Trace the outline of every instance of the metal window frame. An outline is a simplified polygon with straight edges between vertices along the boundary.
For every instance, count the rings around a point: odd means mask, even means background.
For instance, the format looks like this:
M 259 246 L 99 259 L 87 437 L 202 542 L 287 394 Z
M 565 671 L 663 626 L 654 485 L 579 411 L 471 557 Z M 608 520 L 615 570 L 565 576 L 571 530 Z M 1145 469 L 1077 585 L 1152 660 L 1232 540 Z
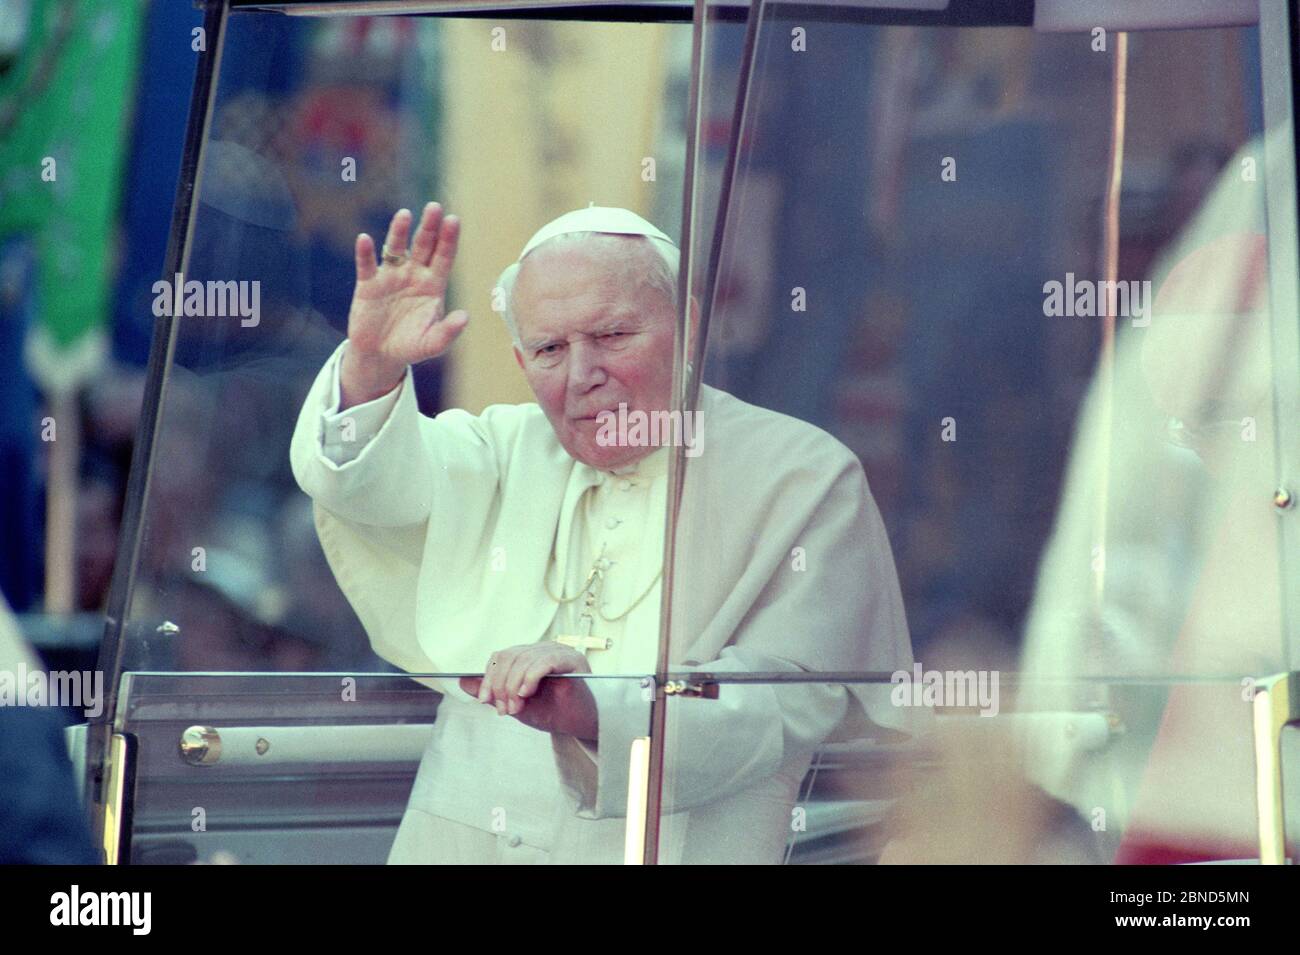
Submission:
M 770 15 L 884 24 L 1033 26 L 1033 0 L 953 0 L 944 11 L 906 10 L 839 4 L 665 0 L 578 3 L 531 0 L 519 5 L 335 0 L 198 0 L 210 48 L 197 61 L 163 275 L 185 272 L 194 225 L 194 200 L 201 184 L 202 155 L 212 115 L 228 17 L 233 10 L 347 16 L 366 12 L 464 17 L 643 22 L 693 22 L 693 41 L 682 222 L 685 265 L 679 276 L 679 301 L 688 302 L 696 268 L 706 269 L 700 328 L 694 356 L 685 356 L 687 309 L 678 315 L 676 351 L 700 370 L 716 286 L 716 265 L 728 225 L 728 212 L 761 20 Z M 116 777 L 130 768 L 111 766 L 112 732 L 126 647 L 125 630 L 133 594 L 164 392 L 172 360 L 176 326 L 173 317 L 161 316 L 155 324 L 115 564 L 97 667 L 105 673 L 107 698 L 101 714 L 88 725 L 85 795 L 100 844 L 105 843 L 105 807 Z M 703 32 L 710 21 L 747 20 L 735 117 L 713 235 L 695 236 L 695 171 L 700 160 Z M 1279 489 L 1300 497 L 1300 428 L 1282 426 L 1300 419 L 1300 318 L 1293 322 L 1273 321 L 1274 381 L 1290 385 L 1276 388 Z M 1261 0 L 1260 35 L 1266 113 L 1293 123 L 1300 94 L 1293 83 L 1269 84 L 1268 71 L 1297 75 L 1297 0 Z M 1270 241 L 1270 276 L 1290 287 L 1270 286 L 1274 301 L 1294 303 L 1300 265 L 1296 239 L 1297 197 L 1294 178 L 1288 190 L 1270 190 L 1266 199 L 1272 240 L 1275 223 L 1280 241 Z M 643 862 L 654 864 L 657 854 L 662 791 L 666 697 L 660 690 L 651 705 Z M 1300 660 L 1300 573 L 1286 574 L 1286 553 L 1296 554 L 1300 538 L 1296 506 L 1279 507 L 1283 603 L 1281 607 L 1289 670 Z M 686 458 L 679 447 L 670 462 L 665 564 L 671 568 Z M 661 688 L 672 676 L 668 660 L 672 575 L 666 572 L 662 595 L 660 649 L 655 682 Z M 673 362 L 674 410 L 695 408 L 701 376 L 687 381 L 682 361 Z M 1293 128 L 1286 149 L 1290 168 L 1296 169 L 1296 139 Z M 695 243 L 709 243 L 709 257 L 697 263 Z

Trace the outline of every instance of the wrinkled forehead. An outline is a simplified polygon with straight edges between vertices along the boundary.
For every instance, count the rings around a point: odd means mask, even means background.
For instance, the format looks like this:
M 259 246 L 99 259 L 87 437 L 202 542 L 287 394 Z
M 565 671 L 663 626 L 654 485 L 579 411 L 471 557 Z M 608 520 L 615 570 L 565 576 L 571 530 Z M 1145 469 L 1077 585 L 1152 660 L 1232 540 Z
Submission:
M 512 305 L 521 341 L 541 333 L 593 331 L 606 322 L 643 318 L 671 320 L 671 308 L 661 308 L 663 295 L 646 281 L 652 269 L 658 267 L 658 254 L 648 241 L 634 237 L 588 234 L 569 241 L 550 240 L 528 254 L 521 265 L 513 290 Z

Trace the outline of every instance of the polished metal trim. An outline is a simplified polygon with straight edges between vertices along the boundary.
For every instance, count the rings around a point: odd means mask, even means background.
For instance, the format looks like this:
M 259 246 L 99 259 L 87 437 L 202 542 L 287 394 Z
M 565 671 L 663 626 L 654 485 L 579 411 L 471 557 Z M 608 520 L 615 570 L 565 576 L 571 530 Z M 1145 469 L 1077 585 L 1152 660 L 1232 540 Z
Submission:
M 127 780 L 131 769 L 129 763 L 131 751 L 127 737 L 123 734 L 116 733 L 111 736 L 108 747 L 106 797 L 103 805 L 104 813 L 104 822 L 102 834 L 102 846 L 105 864 L 116 865 L 123 863 L 122 854 L 127 841 L 129 808 Z
M 182 732 L 178 747 L 179 754 L 182 760 L 191 765 L 211 766 L 220 761 L 222 750 L 222 740 L 219 732 L 211 727 L 194 725 L 187 728 Z
M 649 737 L 637 737 L 632 740 L 629 757 L 630 761 L 626 816 L 624 865 L 642 865 L 645 861 L 648 795 L 651 741 Z
M 1267 865 L 1285 865 L 1287 848 L 1282 769 L 1281 738 L 1283 729 L 1300 721 L 1300 673 L 1294 672 L 1267 677 L 1256 682 L 1252 704 L 1255 763 L 1255 779 L 1260 863 Z

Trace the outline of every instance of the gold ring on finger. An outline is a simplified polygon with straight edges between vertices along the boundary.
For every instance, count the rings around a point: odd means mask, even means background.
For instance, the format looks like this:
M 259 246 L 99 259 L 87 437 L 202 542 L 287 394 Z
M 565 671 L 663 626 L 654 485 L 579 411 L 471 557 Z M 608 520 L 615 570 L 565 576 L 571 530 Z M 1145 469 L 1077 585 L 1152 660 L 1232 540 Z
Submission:
M 398 254 L 390 252 L 386 243 L 382 250 L 382 262 L 387 265 L 400 265 L 409 259 L 409 254 L 405 252 Z

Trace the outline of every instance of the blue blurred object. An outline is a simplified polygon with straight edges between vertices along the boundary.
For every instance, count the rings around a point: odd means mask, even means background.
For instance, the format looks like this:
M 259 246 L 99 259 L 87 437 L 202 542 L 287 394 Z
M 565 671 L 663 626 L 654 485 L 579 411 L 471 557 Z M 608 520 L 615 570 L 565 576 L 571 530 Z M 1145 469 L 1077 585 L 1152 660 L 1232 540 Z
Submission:
M 86 865 L 99 863 L 86 819 L 80 810 L 71 765 L 67 757 L 62 714 L 56 709 L 39 706 L 0 706 L 0 864 Z
M 34 242 L 29 236 L 19 235 L 0 239 L 0 370 L 0 486 L 6 490 L 0 497 L 0 590 L 10 606 L 19 611 L 29 609 L 40 596 L 42 575 L 43 529 L 40 523 L 35 465 L 37 422 L 35 389 L 22 358 L 26 333 L 36 309 Z
M 148 66 L 140 69 L 134 123 L 122 187 L 122 248 L 112 324 L 113 355 L 129 365 L 143 366 L 148 360 L 154 318 L 150 307 L 153 297 L 150 289 L 163 270 L 197 54 L 191 50 L 190 42 L 177 42 L 177 37 L 189 37 L 192 28 L 202 25 L 202 12 L 190 3 L 155 2 L 150 5 L 140 61 Z

